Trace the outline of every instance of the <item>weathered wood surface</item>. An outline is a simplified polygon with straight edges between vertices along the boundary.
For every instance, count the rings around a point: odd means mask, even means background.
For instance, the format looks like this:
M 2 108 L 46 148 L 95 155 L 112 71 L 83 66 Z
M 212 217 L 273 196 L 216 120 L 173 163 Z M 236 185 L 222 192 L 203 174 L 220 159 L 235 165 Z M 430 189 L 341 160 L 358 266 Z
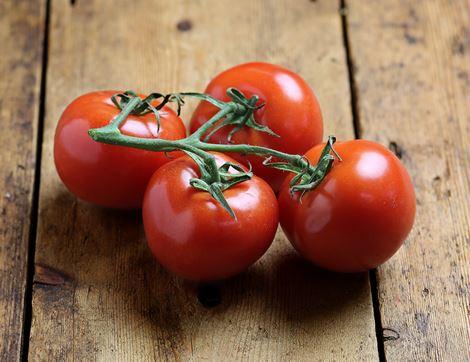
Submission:
M 76 1 L 72 7 L 68 1 L 52 0 L 49 65 L 46 99 L 46 117 L 36 259 L 37 267 L 33 297 L 33 318 L 29 350 L 31 359 L 86 360 L 206 359 L 211 360 L 376 360 L 377 349 L 368 275 L 337 275 L 315 269 L 298 258 L 280 233 L 267 255 L 246 273 L 220 286 L 221 304 L 211 309 L 204 308 L 197 300 L 195 286 L 170 276 L 155 263 L 146 246 L 138 212 L 122 212 L 103 210 L 76 200 L 59 182 L 52 162 L 52 141 L 55 124 L 65 105 L 81 93 L 96 89 L 132 88 L 141 91 L 202 90 L 211 76 L 232 65 L 248 60 L 264 60 L 286 65 L 301 74 L 315 88 L 323 109 L 328 131 L 347 139 L 353 136 L 347 69 L 337 2 L 329 1 L 196 1 L 155 2 L 150 6 L 147 1 Z
M 419 2 L 389 0 L 385 1 L 367 1 L 353 0 L 348 2 L 349 35 L 357 85 L 359 118 L 362 137 L 377 140 L 396 150 L 409 170 L 416 186 L 418 207 L 415 228 L 405 246 L 391 261 L 380 268 L 378 275 L 379 297 L 385 340 L 385 353 L 388 361 L 431 360 L 456 361 L 470 360 L 469 339 L 469 280 L 470 184 L 469 179 L 470 159 L 470 3 L 465 0 L 456 1 L 434 0 Z
M 28 247 L 35 163 L 42 53 L 42 44 L 44 32 L 45 3 L 41 1 L 30 2 L 24 1 L 5 0 L 0 2 L 0 37 L 1 41 L 0 72 L 0 197 L 0 361 L 18 360 L 20 356 L 23 325 L 24 301 L 27 272 Z

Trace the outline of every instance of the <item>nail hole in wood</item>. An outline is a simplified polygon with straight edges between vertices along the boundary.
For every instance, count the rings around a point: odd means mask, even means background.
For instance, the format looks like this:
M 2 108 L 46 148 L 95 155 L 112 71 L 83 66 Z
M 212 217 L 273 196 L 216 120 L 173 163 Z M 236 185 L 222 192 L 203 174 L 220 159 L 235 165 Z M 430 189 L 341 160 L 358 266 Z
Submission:
M 189 31 L 192 29 L 192 25 L 193 26 L 191 21 L 187 19 L 182 19 L 184 20 L 179 21 L 176 26 L 179 31 L 184 32 Z
M 219 288 L 217 286 L 210 284 L 201 284 L 198 289 L 198 293 L 197 297 L 202 306 L 206 308 L 213 308 L 221 303 L 221 296 Z

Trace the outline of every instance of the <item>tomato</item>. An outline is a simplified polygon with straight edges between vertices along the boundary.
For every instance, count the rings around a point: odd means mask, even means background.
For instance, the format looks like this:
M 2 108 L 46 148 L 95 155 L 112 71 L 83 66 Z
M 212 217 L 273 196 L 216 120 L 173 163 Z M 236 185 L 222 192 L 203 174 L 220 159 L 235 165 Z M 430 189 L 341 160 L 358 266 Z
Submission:
M 236 66 L 225 71 L 215 77 L 206 88 L 205 93 L 223 101 L 230 101 L 226 93 L 227 88 L 234 87 L 243 92 L 245 96 L 249 98 L 255 94 L 260 97 L 258 104 L 266 105 L 255 112 L 254 116 L 257 123 L 268 127 L 277 134 L 280 138 L 249 128 L 245 127 L 233 135 L 232 142 L 237 144 L 241 143 L 269 147 L 283 152 L 295 154 L 303 154 L 312 147 L 322 141 L 323 129 L 322 118 L 319 105 L 313 92 L 306 82 L 297 74 L 279 66 L 266 63 L 254 62 Z M 254 173 L 266 180 L 277 193 L 283 180 L 287 174 L 282 171 L 262 166 L 262 158 L 255 156 L 245 156 L 237 154 L 230 155 L 246 165 L 248 160 L 253 168 Z M 190 133 L 194 132 L 214 115 L 219 110 L 214 106 L 204 101 L 199 104 L 192 117 L 190 124 Z M 227 136 L 234 126 L 227 126 L 215 133 L 209 141 L 213 143 L 228 143 Z
M 280 216 L 281 225 L 288 238 L 300 254 L 320 267 L 341 272 L 357 272 L 375 268 L 390 258 L 400 247 L 411 230 L 414 220 L 416 203 L 413 186 L 406 170 L 398 158 L 382 145 L 367 140 L 356 140 L 337 143 L 334 147 L 344 161 L 335 161 L 332 168 L 318 187 L 304 194 L 301 203 L 297 191 L 292 198 L 289 192 L 290 177 L 286 179 L 279 196 Z M 318 161 L 322 148 L 321 144 L 306 153 L 306 157 L 314 164 Z
M 54 142 L 54 158 L 57 171 L 62 181 L 69 190 L 78 197 L 88 202 L 106 207 L 121 208 L 140 208 L 148 181 L 156 169 L 171 160 L 161 152 L 154 152 L 94 142 L 86 132 L 91 128 L 97 128 L 107 125 L 119 112 L 112 102 L 110 97 L 118 91 L 99 91 L 83 95 L 74 100 L 64 111 L 57 125 Z M 151 113 L 141 116 L 130 115 L 120 127 L 122 134 L 146 138 L 180 139 L 185 137 L 186 133 L 183 123 L 173 110 L 164 106 L 160 111 L 160 128 L 158 132 L 155 115 Z
M 238 219 L 232 218 L 226 210 L 206 192 L 197 190 L 190 185 L 190 179 L 200 177 L 199 170 L 194 161 L 187 156 L 183 156 L 167 164 L 156 171 L 150 181 L 144 198 L 143 209 L 143 221 L 148 244 L 154 256 L 165 268 L 182 277 L 198 281 L 212 281 L 227 278 L 239 273 L 248 267 L 263 255 L 272 242 L 278 225 L 278 206 L 276 197 L 268 184 L 257 176 L 231 187 L 222 193 Z M 225 162 L 237 162 L 224 154 L 214 153 L 219 168 Z

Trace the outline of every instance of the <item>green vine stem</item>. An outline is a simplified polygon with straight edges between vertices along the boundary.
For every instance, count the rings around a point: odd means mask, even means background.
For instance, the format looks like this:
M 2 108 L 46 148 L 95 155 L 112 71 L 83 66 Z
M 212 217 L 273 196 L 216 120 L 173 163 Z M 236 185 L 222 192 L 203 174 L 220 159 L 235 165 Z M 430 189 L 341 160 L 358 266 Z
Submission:
M 264 165 L 296 174 L 290 182 L 290 189 L 292 193 L 297 191 L 301 193 L 300 198 L 308 191 L 316 187 L 324 178 L 331 168 L 335 159 L 342 160 L 333 148 L 335 137 L 330 136 L 316 165 L 311 165 L 304 156 L 285 153 L 280 151 L 260 146 L 244 144 L 213 144 L 207 142 L 211 135 L 219 129 L 229 125 L 235 126 L 229 134 L 229 142 L 232 135 L 244 127 L 249 127 L 261 132 L 267 133 L 274 137 L 280 137 L 267 127 L 257 123 L 254 118 L 254 112 L 264 105 L 256 105 L 259 99 L 256 95 L 248 99 L 238 90 L 234 88 L 228 88 L 227 93 L 232 100 L 228 102 L 222 102 L 206 94 L 194 93 L 181 93 L 166 95 L 154 93 L 143 99 L 133 92 L 129 91 L 113 96 L 113 101 L 121 111 L 109 124 L 101 128 L 90 129 L 88 133 L 96 141 L 109 144 L 162 152 L 169 152 L 177 150 L 183 151 L 193 159 L 200 168 L 201 177 L 190 180 L 191 185 L 196 189 L 209 192 L 236 220 L 236 216 L 223 196 L 223 191 L 252 177 L 252 170 L 246 171 L 236 164 L 226 163 L 218 168 L 214 156 L 210 151 L 250 154 L 265 157 Z M 142 114 L 150 112 L 156 113 L 156 120 L 159 124 L 158 110 L 169 102 L 176 102 L 179 111 L 187 96 L 197 98 L 211 103 L 220 110 L 194 133 L 186 138 L 178 140 L 170 140 L 150 138 L 141 138 L 122 134 L 118 128 L 130 114 Z M 164 100 L 157 106 L 152 105 L 153 100 L 161 98 Z M 272 157 L 280 161 L 272 162 Z

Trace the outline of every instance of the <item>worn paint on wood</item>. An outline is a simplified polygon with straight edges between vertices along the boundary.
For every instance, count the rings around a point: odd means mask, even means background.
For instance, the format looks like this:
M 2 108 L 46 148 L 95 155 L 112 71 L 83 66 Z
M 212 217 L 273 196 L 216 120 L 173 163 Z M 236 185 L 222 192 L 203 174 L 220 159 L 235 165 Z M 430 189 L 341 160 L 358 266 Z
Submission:
M 469 280 L 470 184 L 470 7 L 468 1 L 431 0 L 423 2 L 399 1 L 367 1 L 353 0 L 349 2 L 349 34 L 357 84 L 359 117 L 362 137 L 377 140 L 391 147 L 401 158 L 409 170 L 416 186 L 418 208 L 415 227 L 406 244 L 392 260 L 379 269 L 378 277 L 380 308 L 384 333 L 386 359 L 392 361 L 419 360 L 432 360 L 459 361 L 470 360 Z
M 34 359 L 98 359 L 102 360 L 199 359 L 219 360 L 236 359 L 326 360 L 377 359 L 377 351 L 368 275 L 338 275 L 318 270 L 297 257 L 280 232 L 268 254 L 246 273 L 219 286 L 221 304 L 208 310 L 197 301 L 196 286 L 169 275 L 156 264 L 146 247 L 139 213 L 102 210 L 77 200 L 59 183 L 52 161 L 52 141 L 55 124 L 66 104 L 81 93 L 96 89 L 132 88 L 139 91 L 203 90 L 210 77 L 228 67 L 244 61 L 265 60 L 285 65 L 298 72 L 315 88 L 323 108 L 328 132 L 334 132 L 341 137 L 353 136 L 347 70 L 337 3 L 330 1 L 205 1 L 154 2 L 150 7 L 147 1 L 120 2 L 112 1 L 77 1 L 73 7 L 67 1 L 52 1 L 49 66 L 46 98 L 47 102 L 36 262 L 40 263 L 34 288 L 30 357 Z
M 35 164 L 36 142 L 42 57 L 42 43 L 44 34 L 45 12 L 45 1 L 34 2 L 6 0 L 0 2 L 0 37 L 1 41 L 0 72 L 0 210 L 0 360 L 18 360 L 20 356 L 23 325 L 24 301 L 27 270 L 27 263 L 32 195 Z

